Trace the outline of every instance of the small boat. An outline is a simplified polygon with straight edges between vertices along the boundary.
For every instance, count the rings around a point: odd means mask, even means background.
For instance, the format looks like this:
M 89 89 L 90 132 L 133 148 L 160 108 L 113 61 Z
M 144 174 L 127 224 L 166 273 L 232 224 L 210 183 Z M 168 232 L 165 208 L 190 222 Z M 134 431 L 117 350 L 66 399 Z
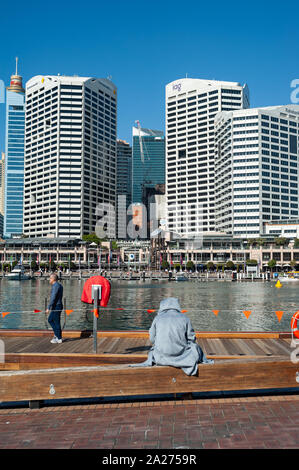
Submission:
M 179 274 L 175 276 L 175 280 L 178 281 L 187 281 L 189 280 L 188 277 L 187 277 L 183 274 Z
M 25 275 L 25 270 L 23 265 L 21 264 L 17 264 L 11 272 L 6 275 L 7 279 L 12 280 L 27 280 L 31 279 L 31 276 L 26 274 Z
M 282 276 L 284 277 L 279 277 L 278 280 L 282 282 L 288 282 L 299 281 L 299 278 L 298 277 L 290 276 Z

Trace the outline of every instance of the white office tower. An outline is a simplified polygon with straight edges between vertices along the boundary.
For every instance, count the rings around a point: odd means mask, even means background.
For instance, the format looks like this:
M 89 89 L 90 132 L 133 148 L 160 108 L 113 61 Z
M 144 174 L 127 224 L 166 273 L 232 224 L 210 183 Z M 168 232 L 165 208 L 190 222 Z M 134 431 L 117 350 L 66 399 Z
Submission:
M 194 236 L 199 233 L 215 231 L 214 213 L 215 207 L 215 193 L 214 170 L 215 149 L 214 120 L 217 113 L 223 110 L 231 110 L 249 107 L 249 94 L 247 85 L 243 86 L 236 82 L 229 82 L 186 78 L 169 83 L 166 87 L 166 189 L 168 213 L 168 228 L 185 236 Z
M 50 236 L 81 237 L 95 231 L 95 226 L 100 216 L 97 212 L 97 206 L 102 203 L 109 203 L 115 205 L 116 189 L 116 88 L 110 80 L 72 76 L 35 76 L 26 83 L 25 158 L 24 191 L 24 233 L 32 237 Z
M 238 237 L 250 238 L 260 236 L 263 232 L 263 223 L 275 220 L 298 218 L 298 153 L 299 131 L 299 105 L 288 105 L 218 113 L 215 120 L 215 134 L 216 146 L 215 169 L 216 205 L 215 217 L 216 221 L 216 230 L 226 232 Z

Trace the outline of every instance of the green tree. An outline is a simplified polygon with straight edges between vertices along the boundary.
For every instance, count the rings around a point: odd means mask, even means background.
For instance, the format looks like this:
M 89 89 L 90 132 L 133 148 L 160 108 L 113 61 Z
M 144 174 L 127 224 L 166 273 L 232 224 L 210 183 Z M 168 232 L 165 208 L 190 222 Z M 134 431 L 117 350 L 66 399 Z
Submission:
M 246 260 L 246 265 L 249 266 L 256 266 L 257 264 L 257 260 L 253 259 L 250 259 Z
M 174 265 L 174 269 L 175 268 L 177 272 L 180 271 L 181 267 L 181 265 L 177 263 L 177 264 Z
M 189 270 L 193 271 L 193 273 L 195 269 L 195 265 L 193 261 L 188 261 L 186 264 L 186 269 Z
M 163 260 L 161 266 L 163 270 L 168 269 L 169 269 L 169 262 L 165 260 Z
M 297 238 L 295 238 L 294 241 L 294 246 L 295 248 L 299 248 L 299 239 Z
M 235 269 L 235 265 L 230 259 L 228 262 L 227 260 L 226 267 L 229 269 L 233 270 Z
M 118 250 L 118 246 L 117 241 L 113 240 L 111 243 L 111 246 L 112 250 Z
M 297 261 L 293 260 L 290 262 L 290 266 L 293 268 L 295 268 L 297 265 Z
M 276 260 L 272 259 L 268 261 L 268 267 L 272 268 L 271 269 L 272 272 L 273 269 L 276 265 Z
M 52 261 L 48 263 L 47 266 L 51 271 L 56 271 L 57 267 L 55 262 L 52 260 L 50 260 Z
M 215 268 L 215 267 L 214 263 L 210 261 L 210 262 L 207 263 L 207 269 L 210 270 L 214 270 Z
M 95 244 L 99 245 L 101 244 L 101 240 L 95 233 L 91 233 L 87 235 L 83 235 L 82 240 L 87 242 L 90 243 L 97 243 Z
M 279 246 L 284 245 L 285 245 L 285 244 L 287 240 L 286 238 L 282 237 L 278 237 L 274 239 L 275 244 Z
M 34 260 L 32 260 L 30 264 L 30 267 L 32 271 L 37 271 L 38 269 L 38 265 L 36 261 Z
M 72 270 L 76 270 L 76 266 L 74 262 L 71 261 L 70 264 L 70 269 Z

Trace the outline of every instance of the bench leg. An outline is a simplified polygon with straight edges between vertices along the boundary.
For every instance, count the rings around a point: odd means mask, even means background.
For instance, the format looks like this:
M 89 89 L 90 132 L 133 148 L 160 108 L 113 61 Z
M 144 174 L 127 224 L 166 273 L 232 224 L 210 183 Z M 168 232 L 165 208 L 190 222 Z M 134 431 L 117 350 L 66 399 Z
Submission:
M 29 408 L 32 409 L 39 409 L 43 403 L 43 401 L 41 400 L 33 400 L 29 401 Z
M 182 400 L 192 400 L 194 397 L 192 392 L 190 392 L 182 394 Z

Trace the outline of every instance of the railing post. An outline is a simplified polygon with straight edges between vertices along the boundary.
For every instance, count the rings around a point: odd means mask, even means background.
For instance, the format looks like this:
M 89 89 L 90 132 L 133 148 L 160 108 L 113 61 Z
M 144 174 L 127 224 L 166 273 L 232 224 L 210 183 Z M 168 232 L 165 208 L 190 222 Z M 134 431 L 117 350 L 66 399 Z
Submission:
M 48 323 L 47 319 L 48 321 L 48 315 L 47 317 L 46 313 L 48 302 L 47 303 L 47 298 L 46 296 L 44 301 L 45 313 L 45 321 L 46 329 L 50 329 L 48 327 Z
M 64 323 L 62 327 L 62 331 L 65 327 L 66 323 L 66 298 L 64 298 Z
M 99 285 L 92 285 L 92 298 L 94 301 L 94 308 L 93 329 L 93 351 L 95 355 L 97 352 L 97 320 L 99 315 L 98 310 L 99 304 L 99 300 L 101 300 L 101 286 Z
M 98 306 L 98 297 L 99 295 L 98 288 L 95 288 L 94 293 L 94 308 L 93 327 L 93 348 L 95 355 L 97 352 L 97 324 Z

